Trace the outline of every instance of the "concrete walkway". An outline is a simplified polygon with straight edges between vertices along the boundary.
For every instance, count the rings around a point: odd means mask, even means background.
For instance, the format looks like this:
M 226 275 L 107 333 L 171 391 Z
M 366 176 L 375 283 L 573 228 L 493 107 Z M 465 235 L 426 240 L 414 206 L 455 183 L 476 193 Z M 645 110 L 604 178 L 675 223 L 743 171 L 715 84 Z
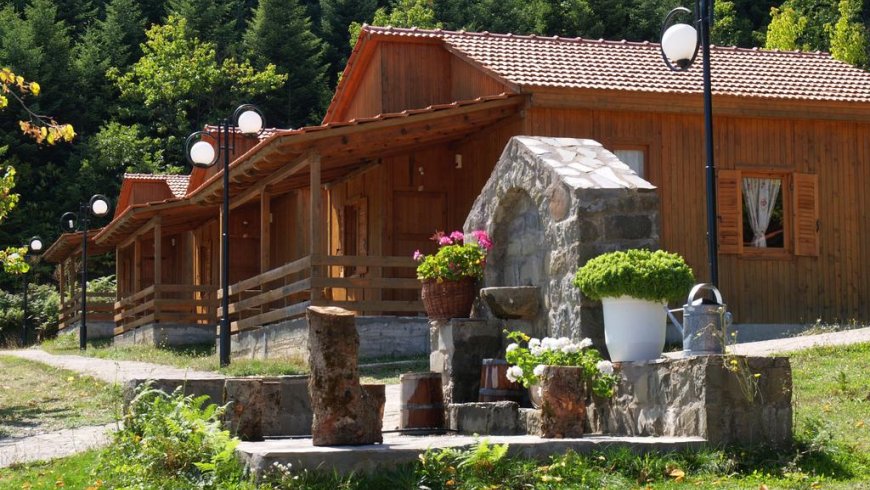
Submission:
M 118 423 L 113 423 L 96 426 L 88 426 L 71 429 L 67 429 L 34 436 L 4 439 L 0 440 L 0 468 L 7 467 L 15 464 L 46 460 L 69 456 L 91 449 L 106 446 L 111 440 L 111 434 L 118 427 Z
M 737 344 L 728 347 L 728 352 L 733 354 L 753 356 L 768 356 L 774 354 L 782 354 L 819 346 L 836 346 L 870 342 L 870 328 L 862 328 L 815 335 L 802 336 L 756 342 Z

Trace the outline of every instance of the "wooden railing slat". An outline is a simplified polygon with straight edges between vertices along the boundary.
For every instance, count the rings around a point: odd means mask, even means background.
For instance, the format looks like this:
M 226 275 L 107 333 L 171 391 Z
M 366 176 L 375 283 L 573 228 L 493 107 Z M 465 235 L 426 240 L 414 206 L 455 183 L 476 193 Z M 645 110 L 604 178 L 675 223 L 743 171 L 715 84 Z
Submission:
M 235 332 L 242 331 L 268 323 L 271 323 L 290 318 L 302 315 L 310 304 L 310 300 L 299 303 L 248 318 L 231 323 L 231 331 Z
M 229 304 L 229 313 L 234 314 L 252 308 L 283 299 L 294 294 L 298 294 L 307 291 L 311 288 L 311 278 L 304 279 L 290 284 L 252 297 L 244 300 Z M 217 313 L 218 317 L 222 315 L 222 308 L 218 307 Z
M 425 312 L 422 301 L 398 301 L 392 300 L 374 301 L 342 301 L 318 300 L 311 303 L 315 306 L 331 306 L 344 308 L 350 310 L 362 312 L 383 311 L 412 312 Z
M 229 294 L 234 295 L 249 289 L 257 288 L 264 284 L 284 277 L 288 275 L 301 272 L 311 266 L 311 257 L 307 256 L 293 262 L 286 264 L 254 277 L 239 282 L 229 287 Z M 219 289 L 218 294 L 220 298 L 222 293 Z
M 397 267 L 416 268 L 417 264 L 411 257 L 395 256 L 346 256 L 324 255 L 316 255 L 312 257 L 312 264 L 318 266 L 356 266 L 379 267 Z
M 312 287 L 323 287 L 353 289 L 351 288 L 368 289 L 421 289 L 421 284 L 419 280 L 411 278 L 373 278 L 363 277 L 335 278 L 319 277 L 312 280 Z

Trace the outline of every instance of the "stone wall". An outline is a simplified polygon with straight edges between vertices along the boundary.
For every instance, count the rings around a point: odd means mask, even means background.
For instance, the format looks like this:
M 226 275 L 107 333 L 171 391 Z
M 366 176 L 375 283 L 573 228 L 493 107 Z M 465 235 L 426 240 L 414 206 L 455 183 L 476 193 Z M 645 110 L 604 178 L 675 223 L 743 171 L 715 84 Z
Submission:
M 594 400 L 587 413 L 590 431 L 616 435 L 643 436 L 702 436 L 711 444 L 755 444 L 782 445 L 792 440 L 792 377 L 789 359 L 785 357 L 696 356 L 682 359 L 664 359 L 652 362 L 620 362 L 617 368 L 620 379 L 613 400 Z M 732 360 L 744 368 L 734 372 L 728 369 Z
M 114 336 L 115 323 L 111 321 L 93 321 L 89 320 L 87 323 L 87 336 L 89 340 L 109 338 Z M 78 338 L 80 322 L 75 322 L 69 326 L 58 331 L 58 336 L 63 335 L 75 335 L 76 340 Z
M 486 230 L 495 241 L 484 279 L 483 287 L 498 286 L 532 285 L 541 287 L 542 307 L 537 317 L 529 320 L 531 333 L 538 335 L 589 337 L 603 350 L 603 325 L 600 303 L 585 300 L 571 282 L 577 269 L 589 259 L 604 252 L 632 248 L 657 249 L 659 244 L 658 198 L 654 186 L 639 177 L 625 164 L 596 141 L 568 138 L 519 137 L 510 140 L 487 183 L 475 202 L 464 226 L 466 233 L 480 229 Z
M 188 325 L 166 324 L 148 324 L 123 333 L 114 337 L 113 344 L 117 346 L 146 345 L 160 347 L 205 344 L 216 341 L 215 327 L 211 325 Z M 89 325 L 88 337 L 91 338 Z
M 428 319 L 424 317 L 400 317 L 385 316 L 381 317 L 356 317 L 357 332 L 360 338 L 360 355 L 361 359 L 380 357 L 394 357 L 424 355 L 429 354 L 429 328 Z M 307 363 L 308 324 L 306 318 L 300 318 L 243 332 L 232 336 L 231 348 L 232 358 L 267 358 L 284 357 L 297 358 Z

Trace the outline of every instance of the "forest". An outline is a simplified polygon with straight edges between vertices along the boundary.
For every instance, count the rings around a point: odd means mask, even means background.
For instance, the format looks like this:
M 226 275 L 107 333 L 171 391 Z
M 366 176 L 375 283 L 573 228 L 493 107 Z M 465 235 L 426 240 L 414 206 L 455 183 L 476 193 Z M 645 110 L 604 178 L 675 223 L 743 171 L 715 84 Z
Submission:
M 58 237 L 61 213 L 78 209 L 79 203 L 97 192 L 115 199 L 123 172 L 188 173 L 181 146 L 186 135 L 227 115 L 242 102 L 256 103 L 264 109 L 269 127 L 290 128 L 319 123 L 362 24 L 433 28 L 657 42 L 665 13 L 682 2 L 675 0 L 92 0 L 0 0 L 0 66 L 39 84 L 0 109 L 0 194 L 0 249 L 6 250 L 0 260 L 11 255 L 7 247 L 20 247 L 32 235 L 40 235 L 47 246 Z M 870 0 L 719 0 L 714 2 L 714 44 L 831 52 L 834 57 L 865 69 L 868 65 L 867 27 L 870 23 Z M 21 121 L 33 121 L 33 114 L 73 127 L 76 135 L 70 142 L 53 136 L 42 142 L 22 132 Z M 0 274 L 0 307 L 10 316 L 21 288 L 21 268 L 4 259 L 5 274 Z M 51 266 L 38 263 L 30 273 L 30 283 L 53 283 Z M 113 273 L 110 261 L 96 262 L 91 277 Z M 3 92 L 16 91 L 15 85 L 2 84 Z M 17 206 L 8 206 L 17 193 Z

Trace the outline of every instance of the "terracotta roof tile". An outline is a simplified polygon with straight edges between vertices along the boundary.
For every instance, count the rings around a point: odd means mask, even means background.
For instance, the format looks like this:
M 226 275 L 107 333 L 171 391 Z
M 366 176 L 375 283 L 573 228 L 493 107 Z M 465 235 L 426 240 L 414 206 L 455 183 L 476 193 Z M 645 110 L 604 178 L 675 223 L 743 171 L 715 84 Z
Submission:
M 124 173 L 124 180 L 145 181 L 165 181 L 174 197 L 179 198 L 185 197 L 187 191 L 190 175 L 161 174 L 127 173 Z
M 507 81 L 523 87 L 554 87 L 676 93 L 702 93 L 701 63 L 697 62 L 687 73 L 671 72 L 661 59 L 659 43 L 611 41 L 569 38 L 391 28 L 366 26 L 364 33 L 370 36 L 401 38 L 409 37 L 439 39 L 447 46 L 490 70 Z M 711 55 L 713 94 L 769 98 L 859 102 L 870 102 L 870 73 L 833 59 L 829 54 L 722 47 L 713 47 Z

